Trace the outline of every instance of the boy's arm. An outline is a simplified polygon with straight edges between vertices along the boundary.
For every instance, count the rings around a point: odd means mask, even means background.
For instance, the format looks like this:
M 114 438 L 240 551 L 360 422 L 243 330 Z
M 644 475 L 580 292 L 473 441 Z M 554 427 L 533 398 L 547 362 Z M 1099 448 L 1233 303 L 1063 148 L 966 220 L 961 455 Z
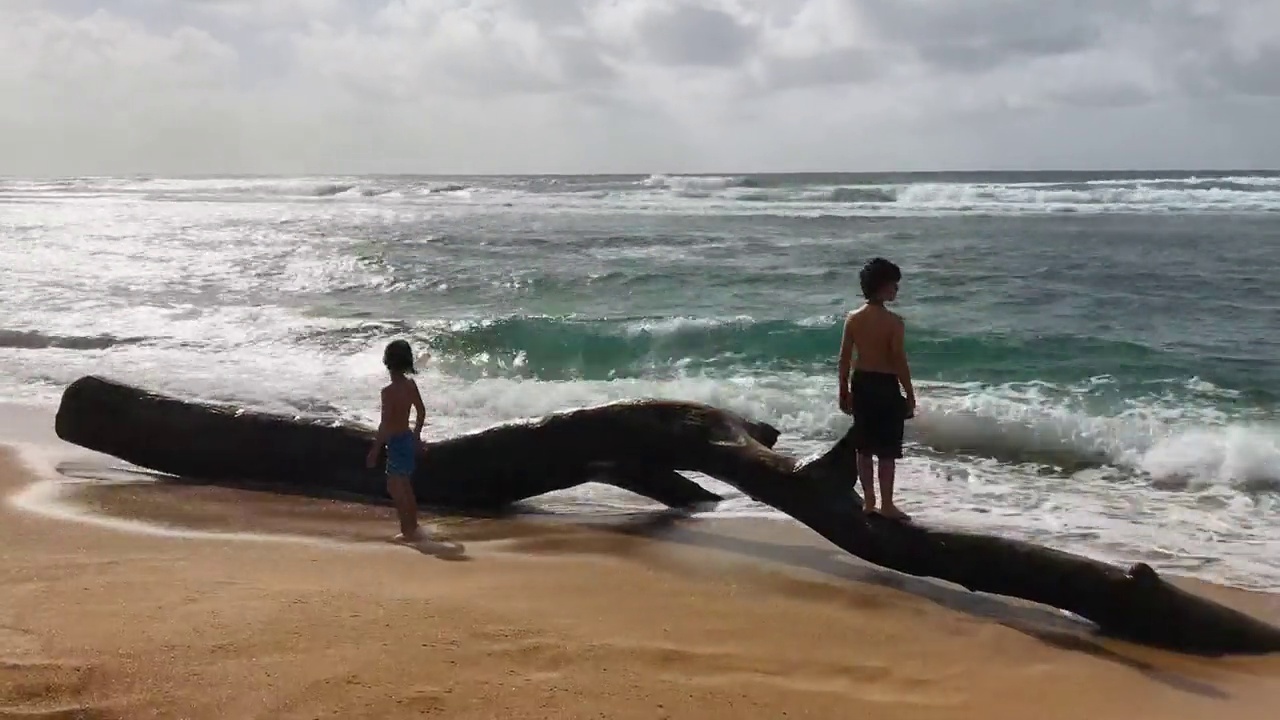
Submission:
M 848 407 L 850 394 L 850 377 L 855 347 L 853 340 L 852 324 L 852 314 L 845 318 L 838 361 L 839 405 L 843 412 L 852 412 Z
M 910 407 L 915 407 L 915 394 L 909 364 L 905 350 L 905 324 L 901 317 L 896 317 L 891 335 L 892 355 L 897 366 L 896 373 L 906 395 L 907 400 Z
M 412 390 L 412 396 L 413 406 L 417 414 L 414 429 L 415 436 L 420 436 L 425 422 L 425 406 L 416 382 L 411 384 Z

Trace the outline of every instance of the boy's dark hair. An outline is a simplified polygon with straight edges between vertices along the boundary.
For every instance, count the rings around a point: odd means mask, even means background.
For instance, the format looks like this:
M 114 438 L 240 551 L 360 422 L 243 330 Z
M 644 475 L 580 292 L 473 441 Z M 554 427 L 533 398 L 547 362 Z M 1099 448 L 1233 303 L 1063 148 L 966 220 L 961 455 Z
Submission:
M 874 300 L 885 285 L 901 281 L 901 270 L 896 264 L 882 257 L 875 257 L 867 262 L 860 271 L 859 277 L 862 294 L 868 300 Z
M 389 371 L 411 374 L 416 372 L 414 365 L 414 357 L 409 343 L 404 340 L 394 340 L 386 346 L 383 357 L 383 364 Z

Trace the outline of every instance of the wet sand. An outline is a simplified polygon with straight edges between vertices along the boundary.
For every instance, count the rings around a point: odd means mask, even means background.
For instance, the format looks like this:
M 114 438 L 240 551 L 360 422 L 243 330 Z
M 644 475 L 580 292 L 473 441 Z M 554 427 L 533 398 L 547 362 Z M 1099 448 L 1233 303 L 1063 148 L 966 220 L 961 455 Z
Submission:
M 782 523 L 699 520 L 661 513 L 599 518 L 528 515 L 504 518 L 432 518 L 442 542 L 419 551 L 385 541 L 395 531 L 390 508 L 216 487 L 150 482 L 107 470 L 110 461 L 64 446 L 40 453 L 0 450 L 0 492 L 13 499 L 0 510 L 0 718 L 391 718 L 433 716 L 455 718 L 1082 718 L 1272 718 L 1280 701 L 1280 658 L 1192 658 L 1094 637 L 1087 626 L 1052 610 L 884 571 L 850 559 L 801 528 Z M 1188 582 L 1194 589 L 1280 622 L 1278 597 Z M 133 527 L 112 526 L 104 517 L 142 521 Z

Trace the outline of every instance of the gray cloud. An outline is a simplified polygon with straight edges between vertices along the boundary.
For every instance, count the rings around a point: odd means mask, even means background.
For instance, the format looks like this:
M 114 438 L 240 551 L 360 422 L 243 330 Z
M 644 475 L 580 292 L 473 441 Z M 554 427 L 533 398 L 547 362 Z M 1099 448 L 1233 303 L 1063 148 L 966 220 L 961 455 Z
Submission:
M 730 66 L 739 64 L 747 58 L 755 45 L 755 31 L 725 11 L 687 4 L 680 5 L 649 14 L 642 21 L 639 28 L 641 41 L 648 56 L 658 63 L 673 65 Z
M 1219 59 L 1215 66 L 1215 74 L 1223 80 L 1224 85 L 1241 94 L 1272 97 L 1280 97 L 1280 43 L 1273 43 L 1261 49 L 1253 56 L 1245 59 L 1233 58 L 1229 60 Z
M 886 72 L 888 63 L 873 51 L 857 47 L 850 47 L 833 50 L 813 55 L 798 57 L 776 57 L 768 59 L 763 65 L 763 87 L 781 89 L 817 86 L 836 86 L 854 83 L 862 83 L 879 78 Z
M 423 171 L 696 171 L 711 166 L 750 169 L 1083 166 L 1228 163 L 1280 165 L 1280 148 L 1268 123 L 1280 116 L 1280 2 L 1263 0 L 523 0 L 10 0 L 0 4 L 0 93 L 23 100 L 0 108 L 0 154 L 11 172 L 163 172 L 417 169 Z
M 1099 43 L 1103 36 L 1102 25 L 1114 17 L 1113 6 L 1129 4 L 1121 3 L 1005 0 L 974 0 L 970 2 L 931 2 L 927 0 L 860 0 L 858 4 L 878 32 L 910 46 L 928 64 L 942 69 L 969 72 L 988 70 L 1003 64 L 1043 56 L 1061 55 L 1088 49 Z

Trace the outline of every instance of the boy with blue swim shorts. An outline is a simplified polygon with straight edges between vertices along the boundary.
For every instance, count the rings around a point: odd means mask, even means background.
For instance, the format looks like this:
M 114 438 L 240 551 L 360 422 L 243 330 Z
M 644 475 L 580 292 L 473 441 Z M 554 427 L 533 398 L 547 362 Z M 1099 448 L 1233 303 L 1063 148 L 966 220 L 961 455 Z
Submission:
M 376 467 L 379 452 L 385 445 L 386 451 L 385 469 L 388 491 L 395 505 L 399 519 L 401 533 L 395 537 L 395 541 L 411 541 L 421 537 L 417 516 L 417 506 L 411 482 L 422 429 L 425 422 L 425 407 L 416 383 L 407 376 L 415 373 L 413 353 L 405 340 L 394 340 L 384 350 L 383 363 L 390 375 L 391 382 L 381 390 L 381 421 L 366 460 L 369 468 Z M 415 410 L 417 415 L 413 430 L 409 426 L 410 410 Z

